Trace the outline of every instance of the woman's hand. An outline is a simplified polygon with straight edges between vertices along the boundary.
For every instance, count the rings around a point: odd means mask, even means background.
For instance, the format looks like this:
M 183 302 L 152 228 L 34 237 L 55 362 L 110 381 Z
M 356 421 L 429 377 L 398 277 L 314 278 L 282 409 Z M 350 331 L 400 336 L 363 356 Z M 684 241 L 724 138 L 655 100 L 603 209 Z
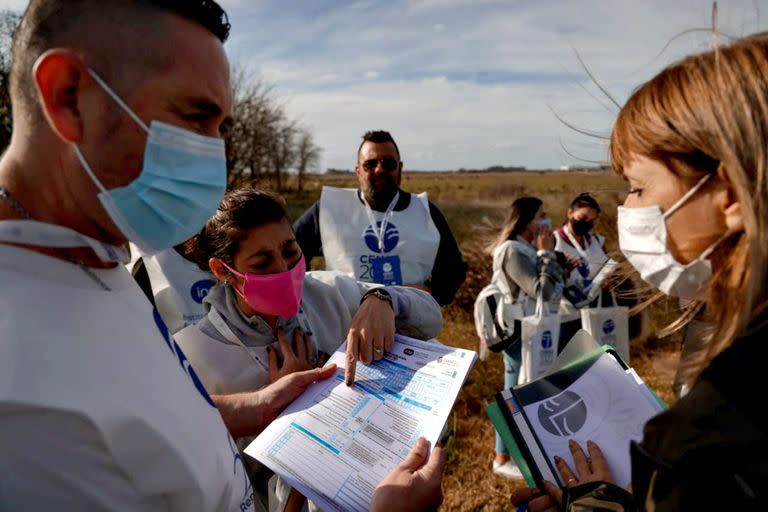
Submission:
M 394 312 L 390 303 L 370 294 L 362 303 L 352 319 L 348 333 L 346 349 L 346 366 L 345 381 L 347 385 L 351 385 L 355 378 L 355 369 L 357 360 L 367 364 L 375 360 L 381 359 L 386 351 L 390 351 L 394 345 L 395 323 Z
M 553 251 L 555 247 L 555 241 L 554 236 L 550 228 L 546 226 L 541 226 L 538 230 L 537 234 L 535 238 L 535 245 L 538 250 L 542 250 Z
M 515 490 L 512 494 L 510 499 L 514 506 L 519 507 L 526 505 L 525 512 L 558 512 L 560 508 L 562 492 L 556 485 L 548 481 L 543 481 L 544 492 L 536 488 L 520 488 Z
M 578 256 L 575 256 L 564 252 L 567 262 L 566 269 L 568 273 L 569 273 L 579 266 L 582 262 L 582 258 Z
M 561 476 L 567 487 L 572 487 L 584 483 L 597 481 L 604 482 L 613 483 L 613 479 L 604 456 L 598 445 L 591 441 L 587 441 L 588 457 L 578 442 L 569 439 L 569 447 L 574 461 L 576 472 L 572 471 L 565 460 L 559 457 L 555 457 L 555 464 Z
M 297 327 L 294 331 L 294 347 L 292 348 L 285 338 L 285 334 L 283 329 L 278 329 L 277 334 L 278 341 L 283 357 L 283 362 L 282 366 L 278 366 L 278 358 L 276 350 L 271 347 L 268 348 L 269 352 L 269 375 L 270 383 L 273 383 L 282 377 L 298 371 L 308 370 L 314 368 L 314 349 L 311 338 L 311 333 L 304 333 Z
M 576 470 L 574 473 L 566 462 L 559 457 L 555 457 L 555 464 L 563 480 L 569 488 L 585 483 L 597 481 L 613 483 L 613 479 L 604 456 L 598 445 L 591 441 L 587 441 L 588 457 L 576 441 L 569 440 L 569 448 L 572 454 Z M 532 512 L 556 512 L 562 504 L 562 490 L 552 483 L 545 480 L 543 490 L 527 488 L 516 490 L 511 497 L 512 503 L 517 506 L 527 503 L 527 511 Z

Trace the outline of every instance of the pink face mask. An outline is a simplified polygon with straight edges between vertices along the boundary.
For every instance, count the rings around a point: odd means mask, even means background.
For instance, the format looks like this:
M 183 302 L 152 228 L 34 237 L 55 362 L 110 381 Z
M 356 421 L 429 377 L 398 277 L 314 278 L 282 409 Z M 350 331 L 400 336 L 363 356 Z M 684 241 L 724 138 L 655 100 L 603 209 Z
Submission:
M 285 272 L 268 274 L 240 273 L 223 262 L 221 263 L 231 272 L 244 280 L 242 293 L 236 286 L 232 287 L 238 295 L 252 308 L 259 313 L 278 316 L 285 318 L 291 318 L 298 312 L 302 296 L 305 273 L 305 260 L 303 254 L 300 260 L 289 270 Z

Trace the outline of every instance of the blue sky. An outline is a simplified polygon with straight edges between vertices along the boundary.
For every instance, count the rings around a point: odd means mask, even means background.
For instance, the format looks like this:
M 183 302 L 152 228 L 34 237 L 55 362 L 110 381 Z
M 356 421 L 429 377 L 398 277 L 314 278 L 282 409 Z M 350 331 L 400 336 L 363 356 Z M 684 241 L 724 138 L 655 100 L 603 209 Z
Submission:
M 581 163 L 578 159 L 606 161 L 606 142 L 577 134 L 558 120 L 553 111 L 577 126 L 607 135 L 616 110 L 581 70 L 574 48 L 592 72 L 620 103 L 624 101 L 633 88 L 682 55 L 707 48 L 711 35 L 699 32 L 673 38 L 682 31 L 711 26 L 711 0 L 365 0 L 353 1 L 311 0 L 219 0 L 232 21 L 232 35 L 226 46 L 231 61 L 273 85 L 273 95 L 283 103 L 290 116 L 309 128 L 323 151 L 321 167 L 352 168 L 361 134 L 369 129 L 389 129 L 399 144 L 406 169 L 431 170 L 482 168 L 492 165 L 523 165 L 529 168 L 553 168 Z M 768 0 L 719 0 L 719 25 L 722 33 L 739 36 L 766 28 Z M 0 0 L 0 6 L 23 7 L 24 0 Z

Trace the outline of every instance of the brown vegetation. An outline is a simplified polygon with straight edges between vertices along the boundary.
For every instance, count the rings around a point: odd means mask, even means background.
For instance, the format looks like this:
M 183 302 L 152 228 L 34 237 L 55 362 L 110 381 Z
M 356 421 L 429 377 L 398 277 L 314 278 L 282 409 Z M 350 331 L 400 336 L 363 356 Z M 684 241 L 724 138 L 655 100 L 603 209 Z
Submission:
M 476 294 L 490 279 L 490 258 L 483 249 L 500 225 L 506 208 L 516 196 L 533 195 L 542 198 L 554 224 L 559 224 L 563 219 L 570 200 L 580 192 L 589 191 L 596 196 L 604 211 L 595 230 L 606 235 L 609 250 L 616 250 L 615 208 L 623 199 L 627 187 L 621 179 L 604 172 L 505 172 L 501 173 L 411 173 L 404 176 L 402 187 L 406 190 L 417 192 L 426 190 L 431 200 L 439 206 L 448 220 L 469 266 L 467 278 L 453 304 L 444 308 L 445 326 L 439 337 L 445 343 L 477 351 L 478 342 L 472 319 L 472 307 Z M 501 356 L 493 353 L 487 361 L 477 361 L 464 386 L 449 421 L 452 432 L 448 442 L 449 462 L 444 479 L 444 510 L 510 510 L 509 496 L 515 485 L 491 472 L 494 446 L 494 431 L 483 409 L 503 385 Z M 652 336 L 641 344 L 632 346 L 632 364 L 649 385 L 669 404 L 673 399 L 671 382 L 679 345 L 678 338 L 658 339 Z M 318 197 L 322 185 L 356 186 L 354 175 L 319 176 L 307 181 L 305 193 L 287 196 L 292 214 L 297 216 Z M 673 305 L 665 303 L 655 307 L 652 317 L 658 325 L 672 314 Z

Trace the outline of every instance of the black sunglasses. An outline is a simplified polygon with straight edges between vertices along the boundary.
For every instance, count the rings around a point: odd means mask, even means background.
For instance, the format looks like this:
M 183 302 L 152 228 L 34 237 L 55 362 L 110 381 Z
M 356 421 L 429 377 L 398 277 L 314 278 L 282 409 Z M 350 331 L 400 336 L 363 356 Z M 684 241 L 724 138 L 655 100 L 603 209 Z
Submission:
M 385 157 L 377 159 L 369 159 L 362 162 L 362 166 L 366 171 L 373 172 L 377 167 L 380 162 L 383 169 L 387 172 L 392 172 L 398 167 L 399 161 L 392 157 Z

